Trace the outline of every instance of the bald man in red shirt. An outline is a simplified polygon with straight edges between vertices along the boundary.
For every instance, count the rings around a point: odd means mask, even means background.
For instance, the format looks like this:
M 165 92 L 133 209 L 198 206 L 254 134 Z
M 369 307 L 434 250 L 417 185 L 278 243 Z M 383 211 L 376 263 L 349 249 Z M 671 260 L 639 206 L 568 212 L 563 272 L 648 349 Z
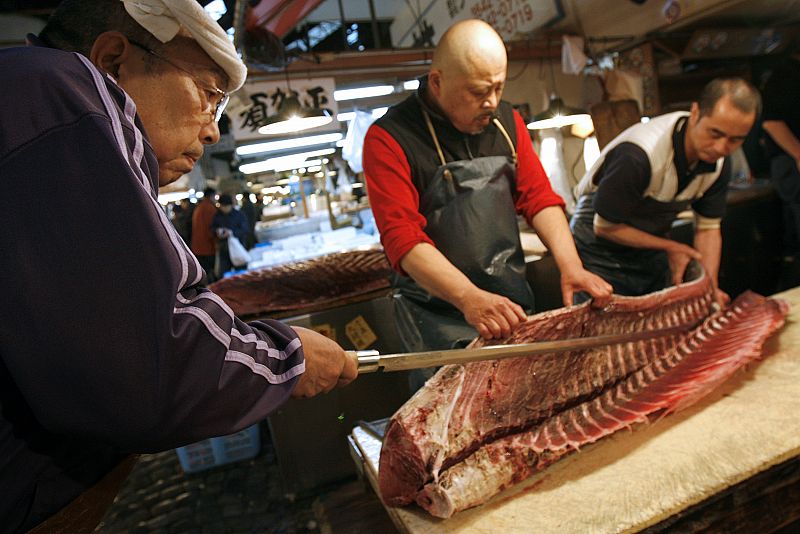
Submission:
M 474 19 L 454 24 L 443 36 L 436 49 L 429 74 L 423 78 L 416 94 L 392 108 L 370 128 L 363 147 L 364 169 L 371 202 L 386 253 L 397 274 L 395 278 L 398 326 L 407 350 L 450 348 L 478 333 L 487 339 L 505 336 L 533 310 L 533 296 L 525 278 L 525 266 L 515 214 L 523 214 L 552 253 L 561 272 L 561 287 L 565 305 L 571 303 L 574 292 L 584 290 L 601 301 L 610 297 L 611 286 L 582 267 L 563 211 L 564 201 L 554 193 L 536 155 L 522 119 L 508 103 L 500 100 L 506 75 L 507 56 L 502 40 L 488 24 Z

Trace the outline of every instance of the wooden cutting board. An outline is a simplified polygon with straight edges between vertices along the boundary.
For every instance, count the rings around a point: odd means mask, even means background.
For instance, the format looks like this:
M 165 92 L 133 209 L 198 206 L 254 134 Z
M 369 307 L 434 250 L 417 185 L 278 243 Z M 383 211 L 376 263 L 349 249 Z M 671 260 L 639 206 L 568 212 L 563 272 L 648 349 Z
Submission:
M 800 287 L 775 296 L 787 300 L 792 306 L 786 325 L 766 341 L 763 359 L 741 371 L 713 393 L 691 408 L 630 432 L 620 431 L 561 460 L 523 483 L 500 494 L 482 506 L 461 512 L 446 520 L 435 519 L 415 506 L 402 508 L 386 507 L 399 530 L 412 533 L 440 533 L 461 532 L 494 534 L 543 532 L 574 533 L 599 532 L 635 532 L 655 524 L 771 467 L 800 455 Z M 380 441 L 358 426 L 353 432 L 353 440 L 363 457 L 365 474 L 377 492 L 377 475 Z

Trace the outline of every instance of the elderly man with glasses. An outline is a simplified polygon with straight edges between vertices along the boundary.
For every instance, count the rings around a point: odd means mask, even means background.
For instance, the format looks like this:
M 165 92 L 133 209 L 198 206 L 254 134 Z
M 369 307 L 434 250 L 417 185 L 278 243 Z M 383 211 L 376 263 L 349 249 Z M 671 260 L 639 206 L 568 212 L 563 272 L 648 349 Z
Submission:
M 242 430 L 261 420 L 290 396 L 311 396 L 355 379 L 356 365 L 337 344 L 313 332 L 272 321 L 245 323 L 237 319 L 220 298 L 202 286 L 203 271 L 157 203 L 157 189 L 190 171 L 207 146 L 219 140 L 218 122 L 230 92 L 242 86 L 247 72 L 223 30 L 192 0 L 67 0 L 60 5 L 38 37 L 29 36 L 29 46 L 0 50 L 0 175 L 5 193 L 16 200 L 0 212 L 0 248 L 4 256 L 0 293 L 0 532 L 25 532 L 54 514 L 62 531 L 89 531 L 103 509 L 83 506 L 94 499 L 75 499 L 90 486 L 96 496 L 114 497 L 98 483 L 129 453 L 163 450 Z M 82 524 L 64 522 L 71 517 L 86 521 Z

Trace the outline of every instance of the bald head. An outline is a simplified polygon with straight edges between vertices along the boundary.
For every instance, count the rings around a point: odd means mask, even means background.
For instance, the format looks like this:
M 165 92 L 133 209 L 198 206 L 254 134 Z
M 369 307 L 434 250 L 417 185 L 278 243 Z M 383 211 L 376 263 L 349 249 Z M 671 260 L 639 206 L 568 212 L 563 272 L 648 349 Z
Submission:
M 449 74 L 470 74 L 477 68 L 486 67 L 495 69 L 500 68 L 505 69 L 507 61 L 505 45 L 500 37 L 492 27 L 484 21 L 476 19 L 469 19 L 455 24 L 446 31 L 440 40 L 434 52 L 431 68 Z
M 500 101 L 506 77 L 507 61 L 505 47 L 501 38 L 488 23 L 474 19 L 456 23 L 445 32 L 435 50 L 429 74 L 425 97 L 428 102 L 450 120 L 457 130 L 468 134 L 477 134 L 489 125 Z

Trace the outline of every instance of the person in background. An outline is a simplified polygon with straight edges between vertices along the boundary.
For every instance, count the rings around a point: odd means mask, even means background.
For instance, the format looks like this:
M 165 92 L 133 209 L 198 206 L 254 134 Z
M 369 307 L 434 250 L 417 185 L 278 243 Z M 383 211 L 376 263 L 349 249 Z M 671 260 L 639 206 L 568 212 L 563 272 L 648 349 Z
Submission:
M 240 210 L 235 209 L 231 195 L 221 194 L 218 200 L 218 209 L 212 219 L 211 229 L 216 238 L 217 258 L 216 257 L 215 275 L 220 278 L 227 272 L 234 268 L 228 250 L 228 239 L 233 235 L 244 245 L 246 241 L 248 232 L 248 223 L 244 214 Z
M 795 98 L 800 84 L 800 53 L 796 52 L 772 71 L 763 89 L 764 107 L 762 118 L 762 129 L 767 133 L 764 137 L 770 168 L 770 179 L 783 205 L 784 216 L 783 257 L 783 270 L 779 284 L 779 289 L 791 288 L 800 284 L 800 109 Z
M 196 206 L 192 215 L 192 230 L 191 249 L 205 272 L 207 284 L 215 279 L 214 270 L 216 247 L 216 238 L 211 227 L 213 218 L 217 211 L 215 200 L 216 191 L 209 187 L 204 190 L 202 199 Z
M 191 243 L 192 217 L 194 209 L 194 205 L 190 202 L 188 198 L 183 198 L 179 203 L 175 203 L 173 209 L 173 219 L 172 221 L 178 233 L 187 245 Z
M 242 243 L 248 250 L 254 247 L 256 243 L 255 234 L 255 226 L 258 221 L 260 221 L 260 212 L 257 211 L 257 207 L 251 200 L 251 194 L 246 191 L 243 195 L 241 207 L 241 212 L 245 215 L 247 222 L 247 232 L 246 239 Z
M 615 293 L 633 296 L 646 294 L 681 282 L 690 260 L 699 260 L 712 281 L 717 302 L 723 306 L 729 298 L 717 285 L 722 241 L 720 222 L 725 212 L 727 187 L 730 177 L 730 154 L 742 145 L 760 110 L 760 95 L 752 85 L 740 78 L 721 78 L 710 81 L 689 112 L 672 112 L 630 127 L 609 143 L 576 187 L 577 206 L 571 224 L 578 250 L 586 268 L 600 275 L 613 285 Z M 695 215 L 695 230 L 693 246 L 674 241 L 667 236 L 679 213 L 691 208 Z
M 39 198 L 45 188 L 42 210 L 31 211 L 24 203 L 13 203 L 0 212 L 0 250 L 4 250 L 0 316 L 0 531 L 27 532 L 55 514 L 43 531 L 91 532 L 103 513 L 102 502 L 77 498 L 88 488 L 113 499 L 98 483 L 132 453 L 160 451 L 239 431 L 263 419 L 291 397 L 312 396 L 353 380 L 357 373 L 356 363 L 336 343 L 310 330 L 290 327 L 278 321 L 242 322 L 220 298 L 202 285 L 203 269 L 168 220 L 157 198 L 158 189 L 190 171 L 205 147 L 220 139 L 217 121 L 231 92 L 242 86 L 247 72 L 226 34 L 195 0 L 67 0 L 59 5 L 38 37 L 29 35 L 30 46 L 0 49 L 0 177 L 10 198 Z M 67 528 L 61 520 L 68 515 L 74 522 Z
M 391 109 L 371 126 L 364 141 L 363 160 L 370 201 L 386 254 L 398 275 L 395 280 L 398 326 L 407 350 L 441 349 L 460 344 L 478 334 L 488 339 L 505 336 L 534 309 L 533 294 L 527 282 L 516 214 L 522 213 L 551 251 L 560 270 L 564 304 L 571 304 L 573 292 L 585 289 L 601 302 L 611 296 L 611 286 L 582 267 L 569 230 L 561 197 L 555 194 L 535 153 L 525 124 L 509 103 L 500 100 L 506 78 L 507 56 L 502 39 L 487 23 L 477 20 L 457 22 L 443 35 L 435 51 L 428 76 L 422 79 L 417 93 Z

